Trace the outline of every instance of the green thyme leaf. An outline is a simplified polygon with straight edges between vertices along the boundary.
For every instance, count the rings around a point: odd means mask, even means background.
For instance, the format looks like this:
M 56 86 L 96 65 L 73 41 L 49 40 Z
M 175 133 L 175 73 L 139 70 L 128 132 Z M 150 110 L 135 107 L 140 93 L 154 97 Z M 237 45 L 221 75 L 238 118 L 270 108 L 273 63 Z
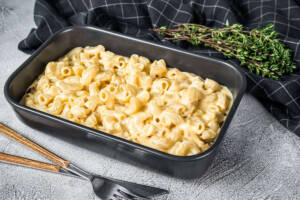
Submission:
M 264 28 L 260 29 L 244 30 L 244 27 L 240 24 L 229 25 L 229 21 L 227 19 L 225 28 L 211 28 L 198 24 L 178 24 L 168 29 L 166 25 L 154 30 L 165 37 L 166 39 L 176 41 L 186 41 L 194 45 L 201 45 L 213 48 L 222 53 L 229 58 L 235 58 L 239 60 L 242 66 L 245 66 L 252 72 L 262 76 L 277 80 L 283 75 L 293 72 L 297 65 L 292 60 L 291 50 L 287 48 L 277 37 L 277 33 L 271 23 Z

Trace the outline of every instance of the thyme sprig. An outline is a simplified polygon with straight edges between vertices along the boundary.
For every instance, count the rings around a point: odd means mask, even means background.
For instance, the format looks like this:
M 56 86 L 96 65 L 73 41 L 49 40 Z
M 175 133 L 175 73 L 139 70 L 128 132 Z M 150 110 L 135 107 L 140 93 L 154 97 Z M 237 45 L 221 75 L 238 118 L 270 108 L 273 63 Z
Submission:
M 250 71 L 262 76 L 263 77 L 267 77 L 278 81 L 282 75 L 293 72 L 296 67 L 295 62 L 292 61 L 291 54 L 291 50 L 285 47 L 285 46 L 277 37 L 277 32 L 274 30 L 273 25 L 268 25 L 263 29 L 244 30 L 243 25 L 239 24 L 229 25 L 223 28 L 212 28 L 197 24 L 192 24 L 186 23 L 184 24 L 178 24 L 168 28 L 164 26 L 153 30 L 162 35 L 168 40 L 181 41 L 186 41 L 194 45 L 202 45 L 213 48 L 222 53 L 229 58 L 235 58 L 239 60 L 242 66 L 247 66 Z

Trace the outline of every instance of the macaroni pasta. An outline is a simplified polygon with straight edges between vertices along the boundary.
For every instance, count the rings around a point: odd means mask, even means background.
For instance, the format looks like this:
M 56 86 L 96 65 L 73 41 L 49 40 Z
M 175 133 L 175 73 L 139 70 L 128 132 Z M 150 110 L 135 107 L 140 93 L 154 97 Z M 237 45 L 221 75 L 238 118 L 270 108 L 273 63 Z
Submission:
M 20 102 L 27 106 L 108 133 L 170 154 L 182 156 L 194 155 L 204 151 L 210 147 L 215 140 L 222 124 L 230 108 L 232 100 L 232 94 L 227 88 L 208 78 L 204 80 L 195 74 L 181 71 L 175 68 L 167 68 L 164 60 L 156 60 L 152 63 L 148 58 L 134 54 L 129 57 L 120 56 L 105 50 L 104 46 L 100 45 L 95 47 L 75 48 L 57 61 L 48 63 L 45 70 L 31 86 Z

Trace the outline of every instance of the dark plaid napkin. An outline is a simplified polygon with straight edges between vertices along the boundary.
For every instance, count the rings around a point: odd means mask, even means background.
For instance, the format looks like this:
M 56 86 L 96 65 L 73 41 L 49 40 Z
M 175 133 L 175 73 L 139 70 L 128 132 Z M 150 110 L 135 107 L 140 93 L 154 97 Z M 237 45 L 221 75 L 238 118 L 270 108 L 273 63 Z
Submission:
M 140 38 L 147 39 L 171 46 L 177 45 L 165 40 L 148 29 L 163 26 L 167 26 L 186 22 L 202 24 L 211 27 L 224 27 L 227 19 L 230 24 L 240 23 L 249 28 L 262 28 L 269 24 L 274 24 L 280 38 L 287 46 L 293 50 L 293 58 L 297 65 L 297 71 L 290 75 L 286 76 L 280 81 L 276 81 L 260 77 L 253 74 L 243 67 L 248 83 L 248 92 L 252 94 L 287 128 L 300 136 L 300 33 L 300 0 L 184 0 L 47 0 L 37 0 L 35 5 L 34 14 L 34 18 L 37 28 L 31 30 L 27 38 L 20 42 L 19 49 L 25 52 L 31 52 L 38 48 L 46 39 L 59 30 L 70 25 L 81 24 L 87 24 L 109 29 Z M 188 50 L 194 53 L 225 59 L 221 54 L 214 50 L 201 47 L 195 47 L 185 44 L 179 44 L 180 47 Z M 232 63 L 239 67 L 235 60 L 226 60 Z

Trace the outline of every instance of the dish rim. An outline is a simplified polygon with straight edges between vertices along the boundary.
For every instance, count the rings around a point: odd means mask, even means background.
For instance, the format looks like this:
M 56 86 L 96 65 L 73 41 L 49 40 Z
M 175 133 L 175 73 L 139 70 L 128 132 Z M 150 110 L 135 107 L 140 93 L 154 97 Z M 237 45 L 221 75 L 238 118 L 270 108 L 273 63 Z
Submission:
M 72 26 L 66 27 L 58 31 L 51 36 L 20 65 L 8 78 L 5 83 L 4 88 L 4 94 L 6 99 L 12 106 L 31 113 L 35 115 L 43 117 L 48 119 L 57 123 L 62 123 L 77 129 L 88 132 L 84 134 L 91 134 L 97 137 L 102 137 L 105 139 L 112 140 L 115 142 L 130 146 L 136 150 L 141 150 L 139 151 L 150 153 L 163 158 L 175 161 L 188 162 L 201 159 L 209 155 L 219 146 L 222 141 L 224 136 L 241 100 L 246 88 L 246 79 L 243 71 L 237 67 L 229 63 L 219 59 L 197 54 L 192 53 L 181 49 L 177 47 L 171 47 L 154 42 L 149 40 L 141 39 L 137 38 L 113 31 L 103 29 L 98 27 L 87 25 L 76 25 Z M 242 79 L 240 87 L 233 102 L 229 112 L 218 134 L 217 138 L 213 144 L 208 149 L 201 153 L 189 156 L 180 156 L 174 155 L 143 145 L 115 136 L 105 132 L 82 125 L 76 123 L 41 111 L 33 109 L 29 107 L 22 105 L 11 97 L 9 93 L 9 86 L 13 79 L 36 57 L 50 44 L 62 34 L 72 31 L 77 29 L 84 29 L 90 31 L 99 31 L 105 34 L 109 34 L 116 37 L 120 37 L 126 39 L 132 40 L 136 42 L 143 43 L 165 49 L 165 50 L 184 54 L 206 60 L 219 63 L 227 66 L 237 71 Z

